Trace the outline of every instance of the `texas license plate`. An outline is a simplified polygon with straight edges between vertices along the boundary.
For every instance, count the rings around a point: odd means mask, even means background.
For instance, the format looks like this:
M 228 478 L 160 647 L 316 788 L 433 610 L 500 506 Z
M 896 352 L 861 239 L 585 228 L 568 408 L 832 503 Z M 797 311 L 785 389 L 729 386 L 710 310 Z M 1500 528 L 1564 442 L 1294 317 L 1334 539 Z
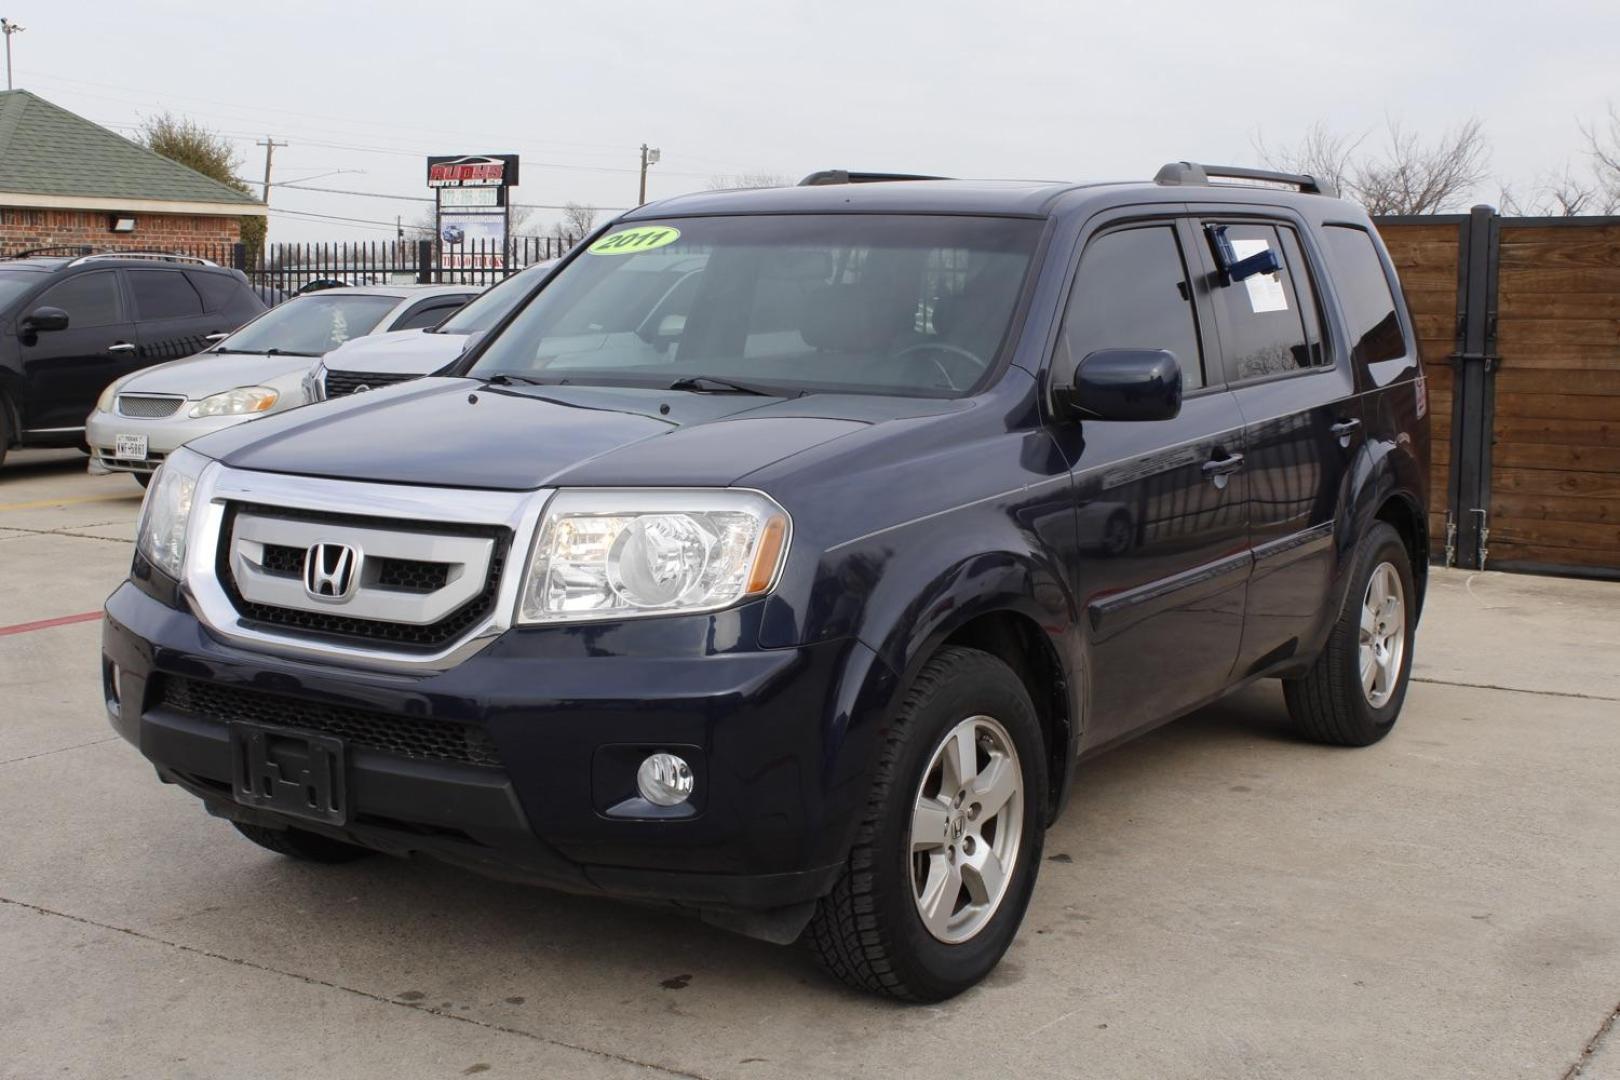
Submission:
M 136 435 L 118 434 L 115 438 L 115 460 L 146 461 L 148 454 L 148 437 L 144 435 Z
M 344 744 L 337 738 L 281 731 L 243 723 L 230 723 L 228 729 L 233 765 L 233 795 L 239 804 L 334 825 L 343 825 L 348 817 Z

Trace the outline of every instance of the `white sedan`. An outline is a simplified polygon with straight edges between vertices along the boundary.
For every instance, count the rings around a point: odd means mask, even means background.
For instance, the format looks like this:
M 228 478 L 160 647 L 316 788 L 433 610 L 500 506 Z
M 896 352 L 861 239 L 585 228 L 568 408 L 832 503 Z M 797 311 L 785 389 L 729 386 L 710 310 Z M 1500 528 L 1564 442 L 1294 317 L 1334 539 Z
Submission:
M 200 354 L 137 371 L 106 387 L 86 425 L 91 473 L 128 472 L 144 485 L 166 456 L 186 441 L 211 431 L 307 403 L 303 382 L 311 361 L 353 339 L 368 335 L 436 325 L 478 293 L 471 285 L 337 287 L 294 297 L 263 314 Z

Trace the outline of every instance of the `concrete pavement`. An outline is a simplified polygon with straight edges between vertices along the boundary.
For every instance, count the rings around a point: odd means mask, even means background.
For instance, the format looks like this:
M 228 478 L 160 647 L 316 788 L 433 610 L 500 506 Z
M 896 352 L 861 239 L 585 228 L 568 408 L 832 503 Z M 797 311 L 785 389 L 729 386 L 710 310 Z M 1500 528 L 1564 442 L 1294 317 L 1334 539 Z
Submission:
M 0 1077 L 855 1077 L 1620 1077 L 1620 1039 L 1611 1025 L 1620 991 L 1620 585 L 1491 574 L 1438 573 L 1417 642 L 1417 680 L 1396 733 L 1371 750 L 1330 750 L 1293 740 L 1275 686 L 1265 684 L 1083 766 L 1074 800 L 1054 830 L 1024 932 L 988 984 L 938 1008 L 905 1008 L 847 992 L 823 977 L 801 952 L 747 941 L 675 915 L 487 881 L 433 864 L 376 859 L 338 868 L 298 865 L 258 849 L 155 778 L 134 749 L 111 735 L 98 698 L 96 621 L 4 633 L 6 627 L 92 611 L 123 575 L 140 491 L 128 477 L 86 478 L 80 455 L 17 454 L 0 473 Z

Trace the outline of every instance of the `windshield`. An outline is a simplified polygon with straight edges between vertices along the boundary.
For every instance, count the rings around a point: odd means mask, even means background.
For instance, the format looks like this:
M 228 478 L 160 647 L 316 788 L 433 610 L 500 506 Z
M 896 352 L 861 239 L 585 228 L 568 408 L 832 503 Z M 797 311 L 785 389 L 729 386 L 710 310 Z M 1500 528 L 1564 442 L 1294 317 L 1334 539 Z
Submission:
M 479 331 L 487 331 L 508 314 L 528 292 L 552 267 L 551 261 L 533 265 L 497 283 L 462 307 L 431 332 L 464 335 Z
M 398 297 L 374 295 L 334 294 L 328 292 L 308 294 L 290 299 L 269 311 L 221 342 L 216 351 L 265 352 L 271 351 L 317 356 L 336 348 L 348 340 L 367 334 L 399 301 Z
M 966 391 L 989 369 L 1004 337 L 1039 233 L 1039 221 L 980 217 L 901 215 L 755 215 L 640 222 L 614 230 L 573 259 L 487 348 L 467 374 L 484 379 L 499 375 L 550 382 L 668 386 L 679 379 L 705 376 L 783 392 L 831 391 L 948 396 Z
M 0 270 L 0 309 L 3 309 L 20 296 L 36 285 L 45 280 L 45 276 L 36 271 Z

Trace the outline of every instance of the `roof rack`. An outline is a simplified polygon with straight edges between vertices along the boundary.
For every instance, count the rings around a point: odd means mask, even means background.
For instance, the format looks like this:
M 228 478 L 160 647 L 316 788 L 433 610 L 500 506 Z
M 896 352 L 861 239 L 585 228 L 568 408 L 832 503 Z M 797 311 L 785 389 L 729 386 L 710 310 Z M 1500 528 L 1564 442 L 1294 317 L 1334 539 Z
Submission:
M 1212 177 L 1246 180 L 1289 185 L 1306 194 L 1318 194 L 1336 198 L 1337 192 L 1332 186 L 1310 175 L 1232 166 L 1220 166 L 1182 161 L 1165 164 L 1155 176 L 1155 183 L 1163 185 L 1185 185 L 1210 186 Z
M 81 255 L 69 265 L 76 266 L 89 262 L 124 259 L 175 262 L 212 267 L 218 267 L 218 263 L 202 257 L 158 252 L 108 252 Z
M 854 172 L 838 169 L 816 171 L 802 178 L 796 186 L 817 186 L 902 181 L 925 181 L 950 179 L 941 176 L 899 173 L 865 172 Z

